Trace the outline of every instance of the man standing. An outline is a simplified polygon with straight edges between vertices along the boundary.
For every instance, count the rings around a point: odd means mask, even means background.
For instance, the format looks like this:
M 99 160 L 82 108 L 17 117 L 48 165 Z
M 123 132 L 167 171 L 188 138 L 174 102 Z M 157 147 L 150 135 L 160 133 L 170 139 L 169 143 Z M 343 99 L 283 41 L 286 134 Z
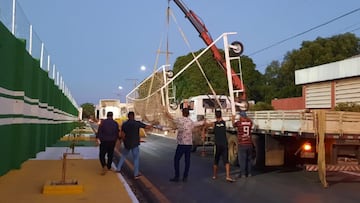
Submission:
M 133 157 L 134 165 L 134 178 L 138 180 L 140 176 L 139 171 L 139 149 L 140 141 L 139 128 L 144 128 L 149 129 L 153 127 L 151 125 L 147 125 L 139 121 L 136 121 L 134 112 L 130 111 L 128 114 L 128 120 L 123 123 L 121 129 L 121 138 L 123 139 L 124 147 L 122 151 L 120 160 L 117 167 L 117 171 L 120 172 L 125 159 L 131 150 L 131 152 Z
M 252 175 L 252 160 L 253 146 L 252 139 L 251 135 L 252 123 L 251 119 L 247 117 L 246 112 L 242 111 L 240 113 L 240 120 L 235 122 L 235 118 L 236 117 L 232 116 L 233 126 L 237 128 L 238 138 L 238 145 L 239 147 L 238 156 L 240 160 L 240 167 L 241 173 L 240 171 L 239 177 L 251 177 Z
M 215 113 L 216 121 L 210 124 L 212 125 L 209 126 L 213 127 L 215 139 L 215 152 L 213 168 L 213 176 L 212 178 L 216 180 L 217 176 L 218 167 L 219 163 L 221 157 L 225 166 L 226 172 L 226 181 L 231 182 L 235 182 L 233 181 L 235 180 L 230 177 L 230 166 L 228 158 L 228 145 L 226 133 L 226 124 L 224 120 L 222 118 L 222 113 L 220 110 L 216 110 Z
M 176 151 L 174 157 L 174 162 L 175 176 L 169 180 L 173 182 L 177 182 L 179 181 L 180 171 L 180 160 L 183 155 L 185 155 L 185 169 L 183 175 L 183 181 L 186 182 L 188 177 L 190 166 L 190 158 L 192 146 L 192 131 L 194 127 L 203 125 L 206 121 L 199 121 L 195 122 L 191 120 L 188 116 L 189 116 L 189 109 L 187 108 L 183 108 L 182 113 L 182 118 L 172 119 L 171 115 L 167 114 L 175 123 L 177 127 L 176 127 L 178 131 L 177 134 L 177 146 Z
M 111 169 L 111 166 L 113 158 L 115 144 L 119 136 L 119 127 L 117 123 L 113 119 L 113 113 L 111 112 L 107 112 L 107 119 L 103 120 L 100 124 L 98 128 L 98 131 L 96 135 L 97 140 L 100 144 L 99 158 L 101 163 L 102 169 L 102 174 L 105 175 L 107 171 Z M 107 161 L 106 163 L 105 156 L 107 153 Z

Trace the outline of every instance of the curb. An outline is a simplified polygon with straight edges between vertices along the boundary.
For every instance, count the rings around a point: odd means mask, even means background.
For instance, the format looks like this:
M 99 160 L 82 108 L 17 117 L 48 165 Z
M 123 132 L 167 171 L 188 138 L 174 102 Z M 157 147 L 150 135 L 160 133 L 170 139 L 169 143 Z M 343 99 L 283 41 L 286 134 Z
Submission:
M 160 203 L 170 203 L 171 201 L 162 193 L 160 191 L 157 187 L 152 184 L 150 180 L 143 175 L 138 179 L 137 180 L 133 180 L 133 184 L 138 188 L 149 202 Z M 133 179 L 133 175 L 134 167 L 130 161 L 126 159 L 125 158 L 125 163 L 122 170 L 126 176 L 130 179 Z M 127 183 L 127 187 L 131 190 L 128 184 Z M 132 195 L 133 194 L 135 192 L 131 191 Z

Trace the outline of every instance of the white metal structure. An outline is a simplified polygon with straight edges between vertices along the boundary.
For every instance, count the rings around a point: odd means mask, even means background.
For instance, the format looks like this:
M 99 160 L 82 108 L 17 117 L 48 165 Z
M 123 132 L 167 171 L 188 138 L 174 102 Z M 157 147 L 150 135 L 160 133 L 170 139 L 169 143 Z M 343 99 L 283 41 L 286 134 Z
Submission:
M 172 77 L 164 80 L 166 81 L 164 85 L 156 91 L 148 95 L 147 97 L 139 99 L 136 93 L 140 86 L 145 82 L 151 78 L 157 72 L 162 69 L 164 74 L 164 78 L 166 78 L 166 72 L 168 65 L 162 66 L 156 71 L 136 87 L 129 93 L 127 94 L 126 99 L 127 103 L 130 101 L 137 101 L 146 100 L 159 91 L 161 91 L 163 96 L 162 105 L 169 107 L 170 100 L 173 100 L 173 98 L 169 97 L 167 89 L 177 77 L 178 77 L 188 68 L 194 63 L 196 63 L 198 59 L 208 51 L 208 50 L 222 39 L 223 39 L 224 46 L 225 56 L 226 63 L 229 64 L 227 75 L 229 86 L 229 90 L 230 100 L 233 105 L 235 104 L 234 99 L 234 92 L 232 82 L 231 72 L 230 61 L 234 59 L 240 60 L 240 57 L 230 57 L 228 53 L 232 45 L 228 44 L 228 36 L 238 34 L 235 32 L 228 32 L 221 35 L 208 46 L 192 60 L 183 68 Z M 239 69 L 236 74 L 241 76 L 241 64 L 239 60 Z M 235 106 L 231 107 L 234 116 L 235 114 Z M 170 108 L 167 110 L 171 111 Z M 240 92 L 235 92 L 236 94 Z

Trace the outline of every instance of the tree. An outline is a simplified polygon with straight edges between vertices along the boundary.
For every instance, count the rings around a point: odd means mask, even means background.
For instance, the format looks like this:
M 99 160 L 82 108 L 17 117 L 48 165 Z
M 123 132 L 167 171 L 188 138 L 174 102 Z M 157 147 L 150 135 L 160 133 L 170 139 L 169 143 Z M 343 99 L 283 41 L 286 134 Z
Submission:
M 241 62 L 242 74 L 248 100 L 253 100 L 257 102 L 263 101 L 269 104 L 273 98 L 284 98 L 301 96 L 303 87 L 295 85 L 295 71 L 301 69 L 320 65 L 341 60 L 360 54 L 360 39 L 350 33 L 346 33 L 328 38 L 323 38 L 319 37 L 313 41 L 305 41 L 301 44 L 301 48 L 287 52 L 281 64 L 279 61 L 274 61 L 267 67 L 264 75 L 257 70 L 255 65 L 250 57 L 246 56 L 241 56 Z M 178 100 L 201 94 L 211 94 L 211 91 L 207 84 L 205 79 L 195 62 L 174 81 L 176 88 L 176 96 Z M 223 70 L 212 57 L 212 53 L 208 51 L 203 56 L 198 59 L 205 73 L 207 78 L 211 83 L 217 94 L 221 94 L 228 95 L 228 88 L 226 76 Z M 175 74 L 187 65 L 193 58 L 192 54 L 178 57 L 175 62 L 173 70 Z M 238 62 L 235 59 L 230 66 L 234 67 L 238 67 Z M 198 50 L 195 55 L 199 54 L 203 50 Z M 222 50 L 219 51 L 223 54 Z
M 192 96 L 204 94 L 211 94 L 211 90 L 206 81 L 207 78 L 217 94 L 227 94 L 227 85 L 226 76 L 221 68 L 219 68 L 210 51 L 207 51 L 203 56 L 198 59 L 199 63 L 206 76 L 206 78 L 202 74 L 200 69 L 196 62 L 190 65 L 179 77 L 174 80 L 174 83 L 176 87 L 176 97 L 180 100 L 191 97 Z M 174 64 L 173 70 L 175 74 L 182 70 L 193 58 L 191 53 L 187 55 L 179 57 Z M 198 50 L 200 51 L 195 52 L 195 55 L 197 55 L 203 50 Z
M 281 86 L 279 84 L 280 80 L 280 73 L 281 69 L 279 61 L 272 61 L 268 67 L 266 68 L 264 76 L 264 81 L 262 89 L 262 91 L 264 94 L 264 102 L 268 103 L 270 104 L 272 99 L 279 97 L 278 91 L 279 92 Z
M 84 118 L 88 119 L 93 118 L 95 114 L 95 108 L 94 104 L 90 103 L 85 103 L 81 105 L 82 109 L 83 109 L 82 118 L 82 119 L 86 119 Z
M 263 89 L 265 80 L 264 80 L 263 76 L 259 71 L 255 69 L 256 65 L 254 64 L 252 59 L 247 56 L 243 55 L 245 56 L 241 56 L 241 64 L 242 72 L 243 82 L 245 86 L 245 90 L 247 95 L 247 99 L 250 100 L 259 101 L 263 101 L 264 99 L 264 94 Z M 232 66 L 235 67 L 237 66 Z
M 176 87 L 176 96 L 178 100 L 181 100 L 193 96 L 205 94 L 212 94 L 210 87 L 209 87 L 205 78 L 201 72 L 197 64 L 193 63 L 189 68 L 182 73 L 179 77 L 175 79 L 174 83 Z M 218 95 L 228 95 L 228 85 L 225 71 L 220 67 L 212 56 L 212 52 L 208 51 L 198 60 L 208 80 Z M 260 90 L 262 86 L 262 76 L 260 72 L 255 69 L 255 65 L 249 57 L 245 56 L 241 58 L 242 74 L 247 96 L 253 100 L 261 100 L 263 97 Z M 192 53 L 185 56 L 178 57 L 174 65 L 173 70 L 175 74 L 182 70 L 193 58 Z M 238 67 L 238 62 L 234 59 L 231 63 L 231 67 Z M 199 50 L 194 54 L 197 55 L 203 50 Z M 240 72 L 236 68 L 234 72 Z M 223 54 L 222 50 L 219 51 Z
M 263 102 L 260 101 L 253 105 L 250 105 L 249 110 L 252 111 L 270 110 L 273 110 L 273 108 L 269 103 Z
M 316 66 L 341 60 L 351 57 L 360 53 L 360 45 L 359 43 L 360 39 L 353 34 L 349 33 L 338 35 L 328 38 L 323 38 L 319 37 L 314 41 L 304 41 L 302 44 L 300 49 L 290 51 L 286 54 L 282 63 L 279 69 L 275 68 L 274 64 L 270 64 L 267 69 L 269 72 L 264 74 L 266 79 L 270 79 L 270 81 L 266 81 L 267 84 L 272 84 L 273 92 L 274 97 L 280 98 L 284 98 L 301 96 L 302 91 L 301 87 L 295 85 L 295 71 L 301 69 Z M 265 97 L 267 101 L 270 99 L 269 95 Z M 275 75 L 271 75 L 275 70 Z M 277 81 L 274 81 L 275 77 Z

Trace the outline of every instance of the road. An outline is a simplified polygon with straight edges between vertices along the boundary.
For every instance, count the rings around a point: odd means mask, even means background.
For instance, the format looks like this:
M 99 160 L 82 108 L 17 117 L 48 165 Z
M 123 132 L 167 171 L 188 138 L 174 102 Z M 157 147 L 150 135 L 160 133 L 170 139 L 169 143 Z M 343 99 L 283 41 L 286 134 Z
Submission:
M 218 203 L 241 202 L 252 202 L 256 203 L 271 202 L 276 203 L 289 202 L 300 203 L 304 202 L 313 203 L 323 203 L 339 202 L 346 203 L 359 202 L 360 198 L 360 194 L 358 191 L 360 187 L 360 179 L 359 174 L 338 172 L 328 173 L 327 178 L 330 186 L 324 189 L 319 181 L 317 172 L 308 172 L 301 170 L 277 168 L 262 170 L 256 170 L 253 177 L 249 178 L 239 178 L 235 183 L 229 183 L 225 181 L 225 171 L 224 167 L 219 167 L 219 176 L 217 180 L 212 180 L 212 148 L 207 146 L 205 155 L 201 154 L 201 149 L 191 155 L 191 166 L 188 181 L 175 183 L 168 180 L 174 175 L 173 162 L 173 158 L 176 146 L 175 140 L 155 135 L 148 135 L 143 141 L 140 146 L 140 170 L 144 177 L 152 183 L 170 202 L 179 203 L 187 202 L 198 203 L 205 202 L 209 203 L 214 202 Z M 239 171 L 238 167 L 232 166 L 231 170 L 234 178 Z M 181 173 L 183 170 L 184 162 L 182 159 L 181 164 Z M 131 154 L 129 157 L 131 163 Z

